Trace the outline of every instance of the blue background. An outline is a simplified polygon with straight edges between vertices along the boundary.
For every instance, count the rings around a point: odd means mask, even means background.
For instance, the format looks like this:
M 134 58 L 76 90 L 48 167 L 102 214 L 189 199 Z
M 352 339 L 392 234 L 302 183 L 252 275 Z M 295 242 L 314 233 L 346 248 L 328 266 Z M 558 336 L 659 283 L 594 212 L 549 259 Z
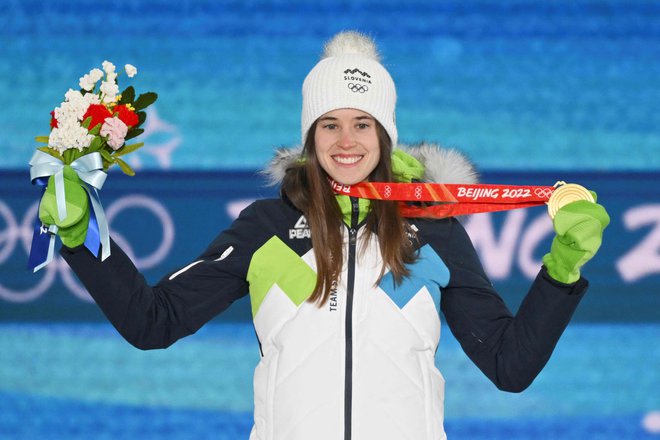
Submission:
M 544 371 L 529 389 L 518 396 L 497 391 L 468 360 L 445 326 L 436 362 L 447 380 L 446 429 L 451 439 L 639 439 L 660 437 L 660 188 L 660 1 L 537 1 L 252 1 L 18 1 L 0 0 L 0 329 L 0 439 L 77 438 L 248 438 L 252 413 L 252 373 L 259 354 L 245 299 L 198 332 L 165 351 L 141 352 L 126 344 L 104 319 L 60 260 L 34 276 L 24 269 L 38 190 L 30 185 L 26 165 L 35 147 L 34 136 L 48 134 L 49 112 L 61 102 L 67 88 L 78 88 L 78 78 L 106 60 L 137 65 L 138 75 L 131 80 L 121 75 L 119 86 L 134 85 L 138 92 L 157 91 L 161 97 L 150 110 L 142 149 L 127 158 L 139 173 L 134 179 L 112 171 L 100 195 L 107 212 L 116 212 L 110 224 L 114 237 L 130 248 L 150 282 L 192 260 L 250 199 L 274 195 L 256 173 L 271 158 L 274 148 L 299 144 L 300 87 L 326 39 L 342 29 L 359 29 L 375 37 L 399 93 L 397 123 L 402 143 L 430 141 L 461 150 L 473 160 L 486 183 L 552 184 L 557 180 L 576 181 L 596 190 L 613 218 L 600 251 L 584 270 L 592 286 Z M 510 307 L 515 310 L 531 282 L 527 259 L 538 260 L 547 250 L 552 236 L 546 234 L 534 241 L 534 232 L 548 227 L 543 208 L 473 216 L 465 221 L 488 273 Z

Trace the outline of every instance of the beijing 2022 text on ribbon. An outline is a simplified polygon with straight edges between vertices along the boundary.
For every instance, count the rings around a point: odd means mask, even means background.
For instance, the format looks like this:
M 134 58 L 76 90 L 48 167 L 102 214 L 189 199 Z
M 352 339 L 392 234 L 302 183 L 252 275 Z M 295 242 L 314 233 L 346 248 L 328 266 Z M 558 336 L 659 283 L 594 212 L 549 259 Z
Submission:
M 335 193 L 367 199 L 400 201 L 401 214 L 405 217 L 424 217 L 441 218 L 478 213 L 511 210 L 548 204 L 548 213 L 552 219 L 560 207 L 575 200 L 584 200 L 595 201 L 591 193 L 582 186 L 561 181 L 552 186 L 544 186 L 484 184 L 414 183 L 372 182 L 364 182 L 352 185 L 343 185 L 331 180 L 332 189 Z

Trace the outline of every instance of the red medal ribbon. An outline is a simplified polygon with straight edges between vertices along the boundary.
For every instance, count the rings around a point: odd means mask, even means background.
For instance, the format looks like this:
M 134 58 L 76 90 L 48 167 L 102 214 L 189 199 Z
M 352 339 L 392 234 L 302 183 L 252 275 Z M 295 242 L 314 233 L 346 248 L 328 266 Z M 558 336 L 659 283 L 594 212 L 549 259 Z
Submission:
M 439 218 L 485 212 L 492 212 L 524 208 L 543 205 L 548 201 L 555 188 L 554 186 L 527 186 L 484 184 L 450 184 L 428 183 L 364 182 L 352 185 L 343 185 L 331 180 L 332 189 L 336 193 L 356 197 L 377 200 L 388 200 L 404 202 L 436 202 L 436 204 L 413 205 L 409 203 L 401 203 L 400 209 L 403 217 L 428 217 Z

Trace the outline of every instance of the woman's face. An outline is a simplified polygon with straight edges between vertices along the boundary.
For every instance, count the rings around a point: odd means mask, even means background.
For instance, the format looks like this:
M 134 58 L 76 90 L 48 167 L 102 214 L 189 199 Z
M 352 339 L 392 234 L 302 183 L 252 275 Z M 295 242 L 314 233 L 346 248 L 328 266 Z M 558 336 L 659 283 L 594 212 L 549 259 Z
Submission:
M 316 155 L 321 166 L 331 178 L 341 184 L 350 185 L 364 181 L 376 167 L 380 159 L 380 148 L 376 128 L 376 120 L 366 112 L 354 109 L 337 109 L 322 115 L 317 121 L 314 137 L 316 150 Z

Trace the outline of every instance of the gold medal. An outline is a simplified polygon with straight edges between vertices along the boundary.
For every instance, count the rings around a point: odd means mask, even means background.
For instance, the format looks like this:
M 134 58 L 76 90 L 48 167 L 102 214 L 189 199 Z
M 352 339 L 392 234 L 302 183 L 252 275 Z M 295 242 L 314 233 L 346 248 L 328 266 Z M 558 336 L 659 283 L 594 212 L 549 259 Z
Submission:
M 548 207 L 548 213 L 550 218 L 554 218 L 558 210 L 565 205 L 574 201 L 581 200 L 586 200 L 591 202 L 595 202 L 593 195 L 583 186 L 576 184 L 568 184 L 562 181 L 558 181 L 554 186 L 556 187 L 547 203 Z

